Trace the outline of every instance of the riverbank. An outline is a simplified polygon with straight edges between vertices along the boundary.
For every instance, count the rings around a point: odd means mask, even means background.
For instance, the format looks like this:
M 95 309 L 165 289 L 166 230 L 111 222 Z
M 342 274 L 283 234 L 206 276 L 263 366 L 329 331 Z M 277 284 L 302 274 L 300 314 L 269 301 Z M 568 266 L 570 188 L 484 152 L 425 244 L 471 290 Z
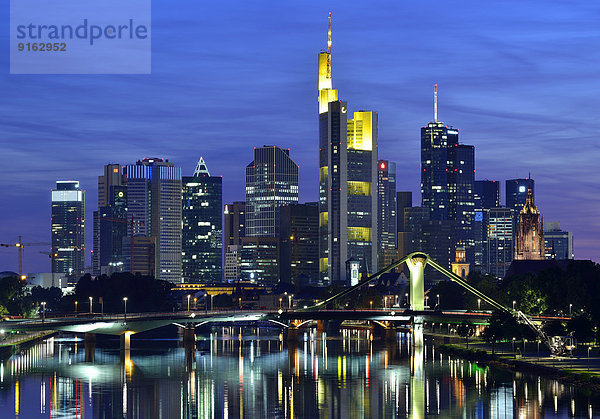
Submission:
M 481 364 L 522 372 L 534 373 L 558 380 L 567 384 L 582 386 L 600 394 L 600 374 L 596 369 L 588 371 L 581 367 L 582 358 L 556 358 L 548 356 L 540 357 L 524 357 L 516 358 L 515 354 L 509 355 L 505 353 L 493 353 L 491 348 L 482 347 L 481 342 L 472 342 L 468 348 L 463 343 L 438 343 L 434 346 L 442 353 L 466 359 Z M 573 368 L 574 364 L 580 368 Z M 589 361 L 587 367 L 590 368 Z
M 40 332 L 21 333 L 6 338 L 0 341 L 0 360 L 6 359 L 23 349 L 42 340 L 59 333 L 55 331 L 42 331 Z

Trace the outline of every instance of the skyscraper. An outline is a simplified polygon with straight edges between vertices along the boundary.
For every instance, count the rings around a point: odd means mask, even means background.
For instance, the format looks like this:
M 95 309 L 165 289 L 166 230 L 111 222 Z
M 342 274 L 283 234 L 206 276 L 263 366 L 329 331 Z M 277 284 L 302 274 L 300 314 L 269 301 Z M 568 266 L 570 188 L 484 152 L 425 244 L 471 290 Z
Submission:
M 513 229 L 513 215 L 514 211 L 510 208 L 493 208 L 489 209 L 484 209 L 486 230 L 485 251 L 484 250 L 485 259 L 483 265 L 485 272 L 500 278 L 504 277 L 513 259 L 514 254 Z
M 386 266 L 398 259 L 397 250 L 397 229 L 396 222 L 397 216 L 396 211 L 397 207 L 396 200 L 396 164 L 387 160 L 378 160 L 378 238 L 379 244 L 378 261 L 378 265 L 382 267 Z
M 280 222 L 280 207 L 298 202 L 298 166 L 290 157 L 290 150 L 280 148 L 276 146 L 264 146 L 254 149 L 254 159 L 246 168 L 246 183 L 245 238 L 242 238 L 241 267 L 241 274 L 243 279 L 275 286 L 278 281 L 278 242 Z
M 265 146 L 254 149 L 254 159 L 246 168 L 246 237 L 279 237 L 279 207 L 298 202 L 298 166 L 290 157 L 290 150 L 280 148 L 276 146 Z
M 300 286 L 314 285 L 318 284 L 319 277 L 318 264 L 319 260 L 318 242 L 319 244 L 318 219 L 318 202 L 310 202 L 303 204 L 293 204 L 281 207 L 280 212 L 280 226 L 279 249 L 280 275 L 281 281 Z
M 319 263 L 320 281 L 324 286 L 333 282 L 346 283 L 346 261 L 351 258 L 361 260 L 363 271 L 372 272 L 377 270 L 378 231 L 377 222 L 377 165 L 378 113 L 370 111 L 362 111 L 354 112 L 353 119 L 348 119 L 348 110 L 346 102 L 338 100 L 338 92 L 332 88 L 331 57 L 331 15 L 329 16 L 328 49 L 318 54 L 318 101 L 319 123 Z
M 222 277 L 222 217 L 221 213 L 222 201 L 222 176 L 211 176 L 203 159 L 200 158 L 193 176 L 182 178 L 183 189 L 182 194 L 183 198 L 182 215 L 183 222 L 182 237 L 182 269 L 184 282 L 205 282 L 220 281 Z
M 474 183 L 474 200 L 476 209 L 491 208 L 496 208 L 500 207 L 500 182 L 493 180 L 476 180 Z
M 241 267 L 242 245 L 242 239 L 246 237 L 245 230 L 245 202 L 238 202 L 224 205 L 224 247 L 225 253 L 224 258 L 225 268 L 224 277 L 226 281 L 238 280 L 241 279 Z
M 127 234 L 127 189 L 125 185 L 111 185 L 109 188 L 108 200 L 106 205 L 99 207 L 98 211 L 94 212 L 94 220 L 97 225 L 97 230 L 99 242 L 94 254 L 97 262 L 100 268 L 100 274 L 104 274 L 109 275 L 113 272 L 118 272 L 123 270 L 127 261 L 125 249 Z
M 451 248 L 438 255 L 444 259 L 437 261 L 442 265 L 449 266 L 455 255 L 455 246 L 460 246 L 465 250 L 467 262 L 473 263 L 473 254 L 474 240 L 472 228 L 474 217 L 474 146 L 459 144 L 458 140 L 459 131 L 438 121 L 437 116 L 437 85 L 435 85 L 434 94 L 434 120 L 421 129 L 421 184 L 422 206 L 430 209 L 432 221 L 452 221 L 454 224 Z
M 56 181 L 56 189 L 51 190 L 52 206 L 52 231 L 51 235 L 52 253 L 59 255 L 52 258 L 52 272 L 66 274 L 70 277 L 69 282 L 76 282 L 84 274 L 85 266 L 85 191 L 79 188 L 79 181 Z
M 155 276 L 159 279 L 177 283 L 182 283 L 182 204 L 182 186 L 181 169 L 166 160 L 158 158 L 146 158 L 133 165 L 126 166 L 127 186 L 128 190 L 127 199 L 128 215 L 132 220 L 133 236 L 154 237 L 156 241 L 155 249 L 157 265 Z
M 118 238 L 119 231 L 126 231 L 126 227 L 124 223 L 116 224 L 107 224 L 106 220 L 109 218 L 119 218 L 126 214 L 121 214 L 121 207 L 119 203 L 126 194 L 126 179 L 122 171 L 120 164 L 108 164 L 104 166 L 103 174 L 98 177 L 98 211 L 94 211 L 93 216 L 93 241 L 92 264 L 92 275 L 101 275 L 101 266 L 107 266 L 115 257 L 116 248 L 123 245 L 117 242 L 123 241 Z M 101 229 L 100 220 L 101 217 L 105 219 Z M 116 204 L 118 207 L 115 213 L 113 206 Z M 104 230 L 104 241 L 100 231 Z M 101 247 L 101 240 L 105 245 L 104 249 Z M 119 191 L 125 195 L 118 196 Z M 112 244 L 114 240 L 115 246 L 114 250 Z M 101 255 L 104 250 L 105 256 Z M 110 240 L 106 235 L 110 235 Z
M 473 261 L 475 266 L 480 269 L 485 269 L 487 258 L 485 254 L 487 250 L 487 239 L 488 227 L 487 222 L 489 219 L 487 210 L 500 207 L 500 182 L 488 180 L 475 180 L 474 206 L 475 210 L 473 225 L 474 251 Z
M 541 260 L 545 258 L 545 246 L 543 224 L 543 218 L 540 212 L 534 204 L 533 188 L 528 187 L 525 205 L 520 211 L 516 229 L 515 260 Z
M 397 239 L 398 259 L 399 259 L 410 253 L 412 236 L 411 232 L 407 228 L 405 224 L 405 208 L 409 208 L 412 207 L 412 192 L 408 191 L 398 191 L 396 195 L 397 197 L 396 201 L 397 209 L 396 213 L 397 215 Z
M 574 259 L 573 236 L 573 232 L 564 231 L 561 229 L 560 222 L 547 222 L 544 226 L 545 254 L 545 259 L 555 259 L 559 260 L 568 259 Z

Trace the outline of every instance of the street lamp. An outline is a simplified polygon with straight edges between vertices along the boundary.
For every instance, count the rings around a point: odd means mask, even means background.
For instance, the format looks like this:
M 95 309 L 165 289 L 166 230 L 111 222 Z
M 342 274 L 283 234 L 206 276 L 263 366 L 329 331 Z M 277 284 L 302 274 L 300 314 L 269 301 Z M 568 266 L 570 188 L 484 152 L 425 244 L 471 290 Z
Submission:
M 77 313 L 78 301 L 74 301 L 75 307 L 75 313 Z
M 572 313 L 572 305 L 574 304 L 569 304 L 569 314 L 571 317 Z
M 512 306 L 513 310 L 515 310 L 516 301 L 514 300 L 513 299 Z
M 239 308 L 241 311 L 242 307 L 242 299 L 240 296 L 238 299 Z
M 94 313 L 93 312 L 92 309 L 93 297 L 90 296 L 89 299 L 89 304 L 90 314 Z
M 46 302 L 41 302 L 42 308 L 42 322 L 44 322 L 45 318 L 45 310 Z M 589 352 L 588 353 L 589 355 Z
M 406 306 L 409 307 L 409 298 L 408 300 L 409 294 L 407 293 L 405 293 L 406 302 Z
M 210 296 L 211 298 L 211 312 L 213 309 L 213 301 L 214 295 L 211 294 Z
M 541 299 L 539 298 L 537 298 L 538 310 L 538 314 L 540 317 L 541 313 Z
M 478 303 L 478 310 L 481 310 L 481 300 L 479 297 L 477 301 Z
M 196 311 L 197 307 L 197 297 L 194 297 L 194 308 Z
M 425 296 L 425 307 L 428 308 L 428 302 L 429 296 Z
M 191 295 L 188 294 L 187 297 L 187 310 L 189 313 L 190 309 L 190 301 Z
M 282 309 L 282 299 L 280 296 L 279 301 L 279 309 Z
M 436 295 L 437 299 L 437 305 L 439 308 L 440 304 L 440 295 L 438 294 Z
M 289 294 L 288 297 L 288 308 L 291 309 L 292 307 L 292 300 L 293 294 Z
M 373 307 L 373 302 L 371 299 L 370 304 L 370 309 L 374 308 Z
M 128 297 L 123 297 L 124 307 L 124 322 L 126 322 L 127 307 L 127 303 Z

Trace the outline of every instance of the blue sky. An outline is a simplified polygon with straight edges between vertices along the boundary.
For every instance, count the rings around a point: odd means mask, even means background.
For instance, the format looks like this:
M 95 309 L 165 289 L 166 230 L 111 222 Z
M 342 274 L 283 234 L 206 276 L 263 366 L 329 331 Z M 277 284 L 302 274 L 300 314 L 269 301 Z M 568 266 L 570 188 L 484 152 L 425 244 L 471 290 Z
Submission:
M 152 75 L 9 75 L 8 29 L 1 31 L 0 76 L 0 139 L 3 157 L 0 169 L 0 242 L 11 242 L 22 234 L 27 242 L 50 241 L 50 190 L 57 179 L 77 179 L 87 191 L 87 245 L 91 251 L 92 213 L 97 204 L 97 178 L 106 162 L 129 163 L 146 156 L 166 157 L 183 168 L 184 174 L 192 174 L 197 160 L 203 155 L 212 174 L 223 176 L 224 201 L 244 200 L 244 166 L 252 160 L 252 147 L 268 144 L 291 148 L 291 156 L 300 166 L 300 201 L 317 199 L 317 165 L 316 64 L 318 51 L 326 46 L 327 12 L 333 11 L 333 83 L 352 110 L 367 109 L 379 111 L 379 156 L 398 162 L 398 190 L 413 190 L 418 206 L 420 128 L 432 119 L 432 84 L 439 84 L 439 119 L 460 129 L 461 143 L 476 145 L 476 178 L 500 180 L 531 175 L 536 180 L 536 201 L 546 221 L 561 221 L 562 228 L 574 232 L 576 258 L 600 260 L 600 190 L 598 124 L 600 81 L 600 6 L 589 2 L 506 1 L 498 2 L 219 2 L 154 0 L 152 4 Z M 48 271 L 48 258 L 38 253 L 43 248 L 26 249 L 24 271 Z M 0 269 L 16 270 L 16 252 L 0 248 Z M 0 8 L 2 27 L 8 28 L 8 4 Z

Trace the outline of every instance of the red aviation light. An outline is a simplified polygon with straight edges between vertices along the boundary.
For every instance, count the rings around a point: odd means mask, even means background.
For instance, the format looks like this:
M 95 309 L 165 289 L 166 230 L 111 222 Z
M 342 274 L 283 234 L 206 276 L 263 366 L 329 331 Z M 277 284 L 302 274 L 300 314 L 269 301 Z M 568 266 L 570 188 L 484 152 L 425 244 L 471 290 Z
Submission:
M 380 165 L 381 170 L 382 169 L 385 169 L 385 164 L 383 161 Z

